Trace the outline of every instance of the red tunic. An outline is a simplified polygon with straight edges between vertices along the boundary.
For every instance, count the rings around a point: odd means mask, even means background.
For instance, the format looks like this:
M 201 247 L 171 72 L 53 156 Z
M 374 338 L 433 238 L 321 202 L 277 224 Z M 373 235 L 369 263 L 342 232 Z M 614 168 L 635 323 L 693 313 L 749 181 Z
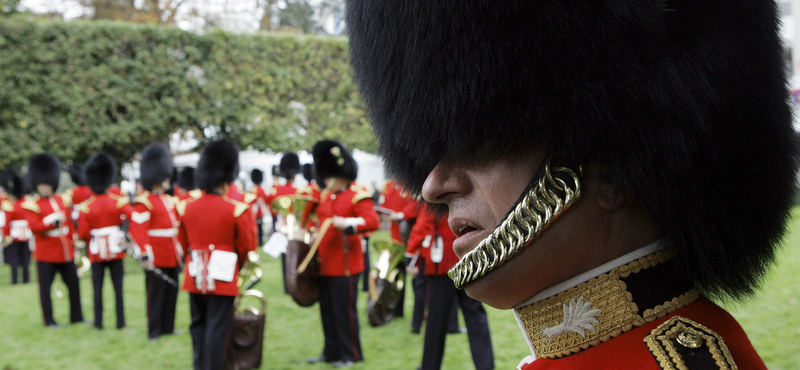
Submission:
M 245 195 L 239 191 L 238 187 L 234 184 L 230 184 L 228 188 L 228 191 L 226 195 L 229 198 L 237 201 L 242 202 L 244 201 Z
M 69 189 L 64 192 L 64 197 L 66 202 L 70 205 L 77 205 L 87 200 L 94 194 L 91 190 L 88 185 L 80 185 Z
M 78 237 L 86 242 L 88 246 L 89 258 L 91 262 L 101 262 L 124 259 L 125 255 L 124 246 L 124 234 L 119 228 L 125 218 L 130 218 L 133 211 L 129 204 L 127 198 L 112 194 L 101 194 L 93 196 L 78 206 L 80 213 L 78 220 Z
M 253 231 L 256 226 L 255 220 L 248 204 L 236 201 L 224 196 L 213 194 L 205 194 L 199 199 L 190 202 L 183 207 L 179 207 L 181 221 L 179 237 L 186 256 L 186 271 L 183 289 L 189 293 L 210 294 L 228 296 L 235 296 L 239 293 L 237 283 L 239 270 L 247 260 L 248 252 L 256 250 L 257 241 Z
M 726 345 L 739 369 L 767 369 L 758 355 L 741 327 L 729 313 L 704 297 L 661 318 L 631 330 L 600 344 L 572 355 L 556 359 L 539 359 L 522 366 L 521 370 L 568 369 L 618 369 L 661 370 L 644 341 L 651 331 L 671 317 L 678 316 L 690 319 L 706 327 L 721 337 Z
M 298 195 L 310 198 L 311 200 L 306 206 L 301 218 L 301 221 L 307 230 L 308 229 L 313 226 L 317 226 L 314 220 L 309 220 L 310 217 L 316 212 L 316 208 L 320 202 L 321 196 L 322 191 L 316 183 L 313 183 L 297 191 Z
M 415 203 L 411 198 L 404 194 L 394 181 L 390 181 L 386 183 L 383 194 L 383 203 L 379 206 L 397 212 L 402 212 L 405 220 L 413 218 L 414 214 L 407 214 L 404 212 L 409 205 Z M 391 238 L 400 244 L 402 239 L 400 233 L 399 221 L 392 221 L 391 226 Z
M 319 237 L 323 238 L 319 246 L 318 253 L 320 260 L 320 274 L 327 277 L 348 276 L 364 271 L 364 257 L 361 245 L 361 238 L 359 234 L 375 230 L 379 227 L 380 222 L 371 197 L 371 193 L 362 191 L 362 187 L 352 184 L 340 193 L 334 193 L 326 190 L 321 193 L 321 201 L 316 211 L 320 224 L 335 216 L 345 217 L 347 222 L 354 226 L 355 234 L 347 236 L 350 247 L 349 251 L 345 253 L 344 234 L 331 225 L 325 234 Z
M 263 188 L 259 184 L 250 191 L 246 197 L 246 201 L 250 204 L 254 212 L 255 218 L 262 218 L 264 215 L 264 209 L 268 206 L 267 199 L 267 195 Z
M 24 215 L 21 205 L 25 198 L 13 202 L 12 205 L 8 199 L 3 202 L 3 208 L 5 211 L 6 220 L 3 230 L 3 236 L 11 236 L 14 242 L 28 242 L 32 238 L 32 234 L 28 225 L 28 222 Z
M 266 200 L 271 209 L 271 206 L 273 201 L 278 197 L 284 195 L 289 195 L 296 194 L 297 190 L 290 182 L 286 184 L 281 186 L 273 186 L 270 194 L 268 195 Z M 272 216 L 275 217 L 276 213 L 272 210 Z
M 62 263 L 73 261 L 74 257 L 73 237 L 74 227 L 69 211 L 60 195 L 56 194 L 49 198 L 44 198 L 37 195 L 25 196 L 20 205 L 24 217 L 28 222 L 29 227 L 34 237 L 35 242 L 34 257 L 37 262 Z
M 446 275 L 449 269 L 459 261 L 458 257 L 453 250 L 452 245 L 456 237 L 452 232 L 448 224 L 446 215 L 437 220 L 431 212 L 423 209 L 419 214 L 409 237 L 406 253 L 408 255 L 413 255 L 420 251 L 420 258 L 424 258 L 426 262 L 424 274 L 429 275 Z
M 177 239 L 178 228 L 179 224 L 174 205 L 167 195 L 159 195 L 145 192 L 134 199 L 133 213 L 130 218 L 129 231 L 133 239 L 139 247 L 142 254 L 151 255 L 155 267 L 173 268 L 178 266 L 182 258 L 181 252 Z

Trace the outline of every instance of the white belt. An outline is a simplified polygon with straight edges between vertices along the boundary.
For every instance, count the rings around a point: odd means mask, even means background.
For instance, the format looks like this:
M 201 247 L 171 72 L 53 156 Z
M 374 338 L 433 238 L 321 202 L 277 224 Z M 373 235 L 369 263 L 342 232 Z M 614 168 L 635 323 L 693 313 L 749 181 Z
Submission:
M 95 237 L 107 236 L 110 235 L 115 234 L 121 231 L 119 226 L 111 226 L 107 227 L 95 229 L 92 229 L 90 232 L 91 235 Z
M 69 233 L 69 229 L 66 225 L 62 227 L 57 229 L 53 229 L 46 232 L 45 234 L 50 237 L 60 237 L 65 235 Z
M 177 236 L 178 232 L 177 228 L 172 228 L 168 229 L 152 229 L 148 230 L 147 234 L 150 236 L 157 237 L 172 237 Z

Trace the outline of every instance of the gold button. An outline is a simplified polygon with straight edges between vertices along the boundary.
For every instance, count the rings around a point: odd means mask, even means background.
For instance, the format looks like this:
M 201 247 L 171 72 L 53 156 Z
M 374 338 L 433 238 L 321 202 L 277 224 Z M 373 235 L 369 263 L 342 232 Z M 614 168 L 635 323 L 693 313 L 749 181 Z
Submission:
M 215 248 L 216 247 L 212 244 L 209 245 L 209 250 L 214 250 Z
M 695 349 L 700 347 L 704 345 L 704 340 L 697 334 L 693 332 L 688 331 L 684 331 L 677 335 L 677 340 L 679 344 L 683 345 L 685 347 Z

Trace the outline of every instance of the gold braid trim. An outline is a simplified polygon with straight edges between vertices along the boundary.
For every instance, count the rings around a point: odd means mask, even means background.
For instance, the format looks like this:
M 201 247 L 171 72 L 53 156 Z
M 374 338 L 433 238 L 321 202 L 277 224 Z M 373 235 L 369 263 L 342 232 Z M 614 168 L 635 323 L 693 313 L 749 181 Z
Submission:
M 548 158 L 544 164 L 544 170 L 537 182 L 496 229 L 474 249 L 468 253 L 447 272 L 457 288 L 461 289 L 467 284 L 487 274 L 517 254 L 543 231 L 547 226 L 580 197 L 581 189 L 579 174 L 566 167 L 551 167 L 551 162 Z

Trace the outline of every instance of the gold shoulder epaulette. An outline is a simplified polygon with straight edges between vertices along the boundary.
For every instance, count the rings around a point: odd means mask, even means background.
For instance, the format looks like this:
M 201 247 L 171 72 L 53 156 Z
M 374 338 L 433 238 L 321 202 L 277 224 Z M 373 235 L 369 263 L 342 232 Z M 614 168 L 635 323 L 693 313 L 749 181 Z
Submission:
M 330 191 L 328 189 L 324 189 L 320 191 L 322 192 L 321 193 L 320 198 L 321 200 L 326 198 L 327 195 Z
M 185 215 L 186 205 L 187 207 L 188 201 L 189 200 L 181 200 L 176 206 L 176 210 L 178 214 L 178 215 L 183 216 Z
M 359 185 L 355 184 L 351 186 L 351 190 L 352 190 L 357 193 L 353 196 L 352 201 L 353 205 L 354 204 L 361 200 L 367 199 L 371 199 L 373 194 L 370 192 L 365 188 Z
M 273 185 L 273 187 L 271 189 L 271 195 L 273 195 L 273 196 L 277 194 L 277 187 Z
M 61 196 L 64 203 L 64 206 L 68 208 L 72 206 L 73 202 L 73 196 L 74 188 L 70 188 L 65 191 Z
M 189 195 L 196 200 L 197 199 L 201 198 L 203 194 L 201 189 L 195 189 L 190 191 L 189 190 Z
M 115 194 L 110 193 L 108 194 L 110 198 L 116 201 L 116 206 L 118 209 L 122 208 L 130 203 L 128 197 L 123 195 L 124 196 L 120 196 Z
M 672 369 L 689 369 L 693 370 L 718 369 L 734 370 L 738 368 L 733 359 L 731 354 L 724 341 L 720 336 L 708 328 L 692 320 L 679 316 L 674 316 L 657 327 L 643 339 L 661 370 Z
M 248 193 L 244 195 L 244 202 L 247 203 L 251 203 L 256 200 L 257 196 L 257 195 L 251 192 Z
M 21 208 L 37 213 L 40 213 L 41 211 L 40 207 L 38 206 L 37 201 L 39 197 L 38 195 L 32 196 L 27 196 L 27 195 L 23 198 L 23 202 L 21 204 Z
M 4 199 L 0 204 L 0 209 L 7 212 L 13 212 L 14 210 L 13 203 L 10 201 L 6 199 Z
M 138 196 L 134 199 L 134 204 L 140 203 L 144 205 L 149 209 L 147 210 L 152 210 L 153 208 L 152 203 L 148 200 L 150 192 L 144 192 Z
M 96 200 L 96 197 L 93 195 L 88 198 L 88 199 L 81 203 L 77 205 L 79 212 L 84 213 L 90 213 L 90 210 L 89 205 Z
M 235 206 L 234 211 L 234 217 L 238 217 L 244 213 L 244 211 L 246 211 L 250 209 L 250 205 L 242 202 L 237 201 L 226 196 L 222 198 Z

